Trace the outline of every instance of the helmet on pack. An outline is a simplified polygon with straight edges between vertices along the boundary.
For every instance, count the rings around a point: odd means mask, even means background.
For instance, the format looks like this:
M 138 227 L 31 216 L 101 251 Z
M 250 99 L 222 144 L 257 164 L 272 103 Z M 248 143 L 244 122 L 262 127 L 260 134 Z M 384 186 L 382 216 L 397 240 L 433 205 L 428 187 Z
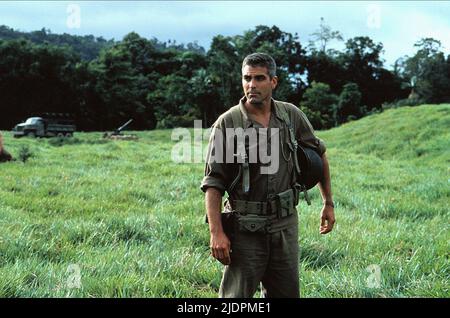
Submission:
M 303 185 L 306 190 L 311 189 L 323 180 L 324 173 L 323 170 L 323 160 L 317 152 L 311 148 L 303 146 L 299 144 L 297 148 L 297 159 L 299 164 L 300 170 L 300 174 L 298 180 L 298 184 Z

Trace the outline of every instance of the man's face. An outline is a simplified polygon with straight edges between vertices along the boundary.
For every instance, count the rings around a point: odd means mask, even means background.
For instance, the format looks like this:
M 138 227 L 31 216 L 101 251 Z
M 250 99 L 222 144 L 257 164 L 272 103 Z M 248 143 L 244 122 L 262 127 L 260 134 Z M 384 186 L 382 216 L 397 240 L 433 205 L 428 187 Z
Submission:
M 277 84 L 277 78 L 276 76 L 271 79 L 268 73 L 268 69 L 265 67 L 245 65 L 242 71 L 242 84 L 244 92 L 248 102 L 256 106 L 262 105 L 264 101 L 269 100 L 272 96 L 272 92 L 275 88 Z

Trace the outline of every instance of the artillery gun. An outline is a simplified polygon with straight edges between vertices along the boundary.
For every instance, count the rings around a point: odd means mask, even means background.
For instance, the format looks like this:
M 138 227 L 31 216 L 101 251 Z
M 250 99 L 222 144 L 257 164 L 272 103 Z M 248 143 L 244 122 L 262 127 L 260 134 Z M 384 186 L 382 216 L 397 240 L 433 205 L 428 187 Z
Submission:
M 138 138 L 136 135 L 132 134 L 122 134 L 122 131 L 134 120 L 132 119 L 131 119 L 128 121 L 123 125 L 112 132 L 108 133 L 104 133 L 103 138 L 105 138 L 113 140 L 137 140 Z

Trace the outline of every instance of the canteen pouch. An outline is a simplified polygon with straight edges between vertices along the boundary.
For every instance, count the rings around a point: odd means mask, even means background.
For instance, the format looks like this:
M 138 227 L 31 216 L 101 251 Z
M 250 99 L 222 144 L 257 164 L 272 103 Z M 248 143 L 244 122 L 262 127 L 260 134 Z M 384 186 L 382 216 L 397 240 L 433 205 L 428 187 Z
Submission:
M 229 238 L 233 237 L 234 232 L 235 218 L 235 212 L 231 211 L 225 211 L 221 213 L 221 220 L 223 229 L 225 233 Z M 205 223 L 209 224 L 209 221 L 207 216 L 205 213 Z
M 236 222 L 237 220 L 237 228 L 239 232 L 256 233 L 266 233 L 266 227 L 268 224 L 268 219 L 266 216 L 262 216 L 253 214 L 248 214 L 244 215 L 237 215 Z
M 231 237 L 233 235 L 235 214 L 234 212 L 222 212 L 221 215 L 222 226 L 225 233 L 228 237 Z
M 295 203 L 296 199 L 294 195 L 294 190 L 290 189 L 278 194 L 277 194 L 276 198 L 277 206 L 277 212 L 278 218 L 283 218 L 293 214 L 293 210 L 295 206 Z

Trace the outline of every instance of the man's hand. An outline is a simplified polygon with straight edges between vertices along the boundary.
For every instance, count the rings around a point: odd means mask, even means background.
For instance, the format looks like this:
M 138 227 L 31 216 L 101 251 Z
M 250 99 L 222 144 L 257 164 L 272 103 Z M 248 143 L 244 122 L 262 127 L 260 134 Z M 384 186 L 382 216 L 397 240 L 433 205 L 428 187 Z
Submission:
M 321 217 L 320 234 L 326 234 L 332 231 L 335 221 L 334 209 L 332 206 L 326 205 L 324 203 L 324 205 L 321 212 Z
M 223 264 L 226 265 L 230 265 L 231 261 L 230 254 L 230 241 L 229 239 L 223 231 L 222 231 L 215 234 L 211 234 L 210 243 L 211 252 L 212 256 L 218 260 Z

